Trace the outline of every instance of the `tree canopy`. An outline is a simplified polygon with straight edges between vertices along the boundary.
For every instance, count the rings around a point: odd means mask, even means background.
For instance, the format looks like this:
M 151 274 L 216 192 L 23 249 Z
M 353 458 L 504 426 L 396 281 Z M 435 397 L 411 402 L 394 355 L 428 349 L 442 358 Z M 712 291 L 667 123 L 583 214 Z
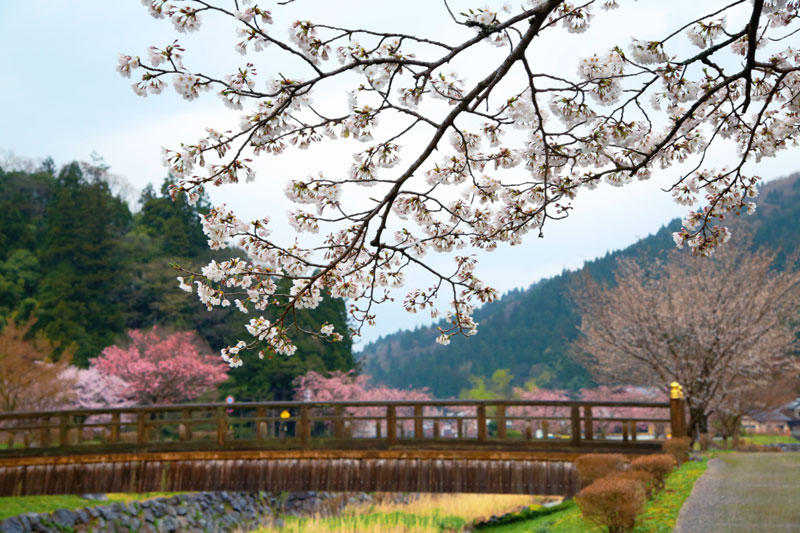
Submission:
M 439 16 L 457 30 L 446 37 L 362 26 L 356 14 L 346 28 L 304 18 L 289 23 L 289 40 L 270 28 L 295 2 L 277 2 L 272 12 L 250 1 L 227 3 L 191 0 L 175 4 L 161 0 L 145 0 L 153 17 L 169 19 L 179 32 L 203 31 L 203 19 L 225 19 L 238 29 L 230 44 L 246 58 L 221 74 L 188 62 L 190 54 L 179 41 L 150 47 L 146 55 L 120 55 L 118 72 L 134 79 L 133 90 L 143 96 L 160 93 L 169 82 L 187 101 L 213 90 L 227 107 L 244 112 L 238 130 L 210 129 L 164 153 L 165 164 L 177 178 L 176 188 L 195 199 L 204 188 L 256 179 L 256 158 L 282 154 L 290 147 L 306 148 L 323 142 L 352 151 L 355 162 L 348 168 L 323 168 L 306 178 L 287 176 L 285 193 L 294 206 L 288 219 L 300 237 L 276 231 L 268 213 L 254 221 L 243 220 L 228 206 L 215 206 L 205 218 L 204 229 L 216 248 L 233 239 L 247 252 L 249 259 L 217 262 L 191 274 L 197 296 L 209 307 L 237 304 L 258 311 L 271 306 L 278 309 L 274 315 L 251 318 L 245 345 L 234 344 L 224 355 L 234 367 L 247 350 L 291 354 L 296 348 L 288 331 L 298 329 L 294 310 L 317 307 L 323 290 L 348 299 L 355 332 L 373 319 L 374 304 L 392 298 L 391 288 L 404 285 L 407 269 L 420 269 L 432 282 L 408 288 L 402 304 L 409 312 L 437 312 L 439 298 L 450 303 L 437 339 L 446 345 L 454 334 L 475 334 L 474 305 L 496 299 L 496 291 L 477 276 L 475 251 L 519 242 L 527 232 L 541 234 L 546 226 L 569 215 L 576 195 L 603 182 L 618 186 L 649 178 L 660 168 L 674 167 L 671 194 L 690 209 L 674 242 L 706 255 L 730 235 L 721 220 L 732 214 L 751 212 L 759 176 L 751 164 L 775 155 L 796 141 L 800 63 L 796 51 L 786 45 L 800 23 L 798 3 L 757 0 L 705 6 L 699 16 L 687 16 L 655 38 L 629 40 L 607 49 L 581 50 L 582 57 L 562 56 L 546 38 L 586 32 L 601 18 L 624 17 L 630 2 L 591 0 L 577 4 L 561 0 L 532 0 L 499 10 L 488 7 L 454 12 L 448 2 L 426 9 L 426 18 Z M 707 157 L 723 141 L 734 148 L 729 166 L 714 168 Z M 559 54 L 558 68 L 543 67 L 542 54 Z M 451 254 L 451 268 L 426 254 Z M 325 325 L 315 336 L 335 337 Z M 289 281 L 288 286 L 273 283 L 275 276 Z

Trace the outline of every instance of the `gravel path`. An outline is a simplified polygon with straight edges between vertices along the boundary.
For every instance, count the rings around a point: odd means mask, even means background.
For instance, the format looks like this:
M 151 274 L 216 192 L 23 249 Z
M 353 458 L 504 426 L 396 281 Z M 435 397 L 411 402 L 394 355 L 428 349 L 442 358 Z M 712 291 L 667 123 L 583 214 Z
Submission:
M 680 533 L 800 532 L 800 453 L 754 453 L 750 454 L 730 453 L 709 461 L 708 469 L 696 483 L 690 496 L 681 509 L 674 532 Z

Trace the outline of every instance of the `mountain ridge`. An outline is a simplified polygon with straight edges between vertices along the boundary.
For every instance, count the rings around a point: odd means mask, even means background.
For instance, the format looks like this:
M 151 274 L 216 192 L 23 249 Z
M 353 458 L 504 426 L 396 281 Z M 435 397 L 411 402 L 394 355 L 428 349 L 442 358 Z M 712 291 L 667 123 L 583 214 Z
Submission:
M 486 378 L 499 368 L 507 368 L 514 377 L 513 385 L 521 385 L 532 378 L 538 386 L 575 390 L 593 383 L 587 371 L 569 357 L 569 345 L 576 336 L 580 319 L 569 292 L 587 273 L 599 281 L 611 281 L 616 263 L 622 256 L 647 260 L 664 259 L 674 248 L 671 233 L 680 229 L 680 219 L 673 219 L 654 233 L 623 249 L 608 252 L 603 256 L 586 262 L 578 269 L 564 269 L 560 274 L 539 280 L 524 289 L 513 289 L 494 302 L 482 306 L 473 313 L 479 325 L 479 334 L 471 338 L 455 337 L 447 347 L 434 343 L 437 323 L 387 335 L 366 345 L 358 355 L 364 370 L 377 382 L 396 387 L 427 387 L 438 397 L 457 396 L 473 376 Z M 746 228 L 751 234 L 754 246 L 766 245 L 779 250 L 779 261 L 800 245 L 800 172 L 767 182 L 761 187 L 757 213 L 732 221 L 734 233 Z

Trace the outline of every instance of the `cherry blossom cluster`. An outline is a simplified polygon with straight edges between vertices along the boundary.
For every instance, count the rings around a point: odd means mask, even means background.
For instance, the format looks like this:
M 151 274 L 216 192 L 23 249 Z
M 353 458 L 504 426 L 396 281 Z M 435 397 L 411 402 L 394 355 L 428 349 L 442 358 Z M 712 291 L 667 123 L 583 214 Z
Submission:
M 759 179 L 751 165 L 797 144 L 800 103 L 800 52 L 786 44 L 800 27 L 798 0 L 745 0 L 714 9 L 657 40 L 633 39 L 576 59 L 574 70 L 536 71 L 532 59 L 539 52 L 536 37 L 548 32 L 586 32 L 593 21 L 624 9 L 627 2 L 532 0 L 517 8 L 478 7 L 457 14 L 444 2 L 441 16 L 467 29 L 463 42 L 447 43 L 430 36 L 332 26 L 306 19 L 289 23 L 287 39 L 273 31 L 282 3 L 265 6 L 251 1 L 143 0 L 153 17 L 170 19 L 179 32 L 198 31 L 204 18 L 227 17 L 238 26 L 231 45 L 246 58 L 228 74 L 203 73 L 187 66 L 187 52 L 177 40 L 164 47 L 151 47 L 146 56 L 122 55 L 117 69 L 125 77 L 138 77 L 133 89 L 141 95 L 156 94 L 169 84 L 187 101 L 213 93 L 242 116 L 237 130 L 208 129 L 198 141 L 164 151 L 164 164 L 179 180 L 175 189 L 195 198 L 202 188 L 256 179 L 255 159 L 323 143 L 362 143 L 348 168 L 323 168 L 308 177 L 286 176 L 285 194 L 297 207 L 288 214 L 290 224 L 303 240 L 274 235 L 268 217 L 244 222 L 225 206 L 218 206 L 203 221 L 212 248 L 235 244 L 247 252 L 249 259 L 214 263 L 201 272 L 187 273 L 178 281 L 209 307 L 234 305 L 243 312 L 276 310 L 252 319 L 247 329 L 251 338 L 223 351 L 230 364 L 240 364 L 240 350 L 265 349 L 291 355 L 294 349 L 288 336 L 294 309 L 315 307 L 325 293 L 348 299 L 354 327 L 350 332 L 306 332 L 333 340 L 344 334 L 356 334 L 374 319 L 374 305 L 392 299 L 392 289 L 404 284 L 408 268 L 420 269 L 434 280 L 428 287 L 410 287 L 401 304 L 410 312 L 428 311 L 436 318 L 441 301 L 450 302 L 436 341 L 446 344 L 454 334 L 475 334 L 474 307 L 498 296 L 476 276 L 476 252 L 519 243 L 530 230 L 541 236 L 547 224 L 568 216 L 578 193 L 604 183 L 619 187 L 667 170 L 673 177 L 671 195 L 689 210 L 675 243 L 707 256 L 728 238 L 725 218 L 753 210 Z M 451 65 L 488 45 L 499 60 L 478 66 L 471 72 L 454 73 Z M 258 54 L 268 47 L 297 64 L 296 73 L 272 73 Z M 721 142 L 736 147 L 736 155 L 725 169 L 705 165 L 710 150 Z M 315 104 L 314 96 L 337 84 L 350 84 L 336 105 Z M 455 263 L 447 270 L 426 254 L 451 254 Z M 746 24 L 731 22 L 737 9 L 748 13 Z

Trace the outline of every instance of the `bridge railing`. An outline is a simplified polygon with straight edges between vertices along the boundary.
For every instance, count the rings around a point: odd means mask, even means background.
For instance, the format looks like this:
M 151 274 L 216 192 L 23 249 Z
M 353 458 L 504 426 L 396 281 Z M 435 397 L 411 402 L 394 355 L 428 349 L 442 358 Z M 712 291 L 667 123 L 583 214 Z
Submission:
M 417 401 L 286 402 L 189 404 L 11 413 L 0 413 L 0 456 L 40 453 L 46 454 L 143 450 L 284 449 L 312 448 L 331 449 L 377 449 L 408 446 L 413 448 L 486 447 L 515 449 L 540 448 L 576 448 L 601 445 L 613 447 L 651 447 L 670 433 L 677 434 L 684 430 L 682 401 L 660 402 L 606 402 L 494 400 L 490 401 L 435 400 Z

